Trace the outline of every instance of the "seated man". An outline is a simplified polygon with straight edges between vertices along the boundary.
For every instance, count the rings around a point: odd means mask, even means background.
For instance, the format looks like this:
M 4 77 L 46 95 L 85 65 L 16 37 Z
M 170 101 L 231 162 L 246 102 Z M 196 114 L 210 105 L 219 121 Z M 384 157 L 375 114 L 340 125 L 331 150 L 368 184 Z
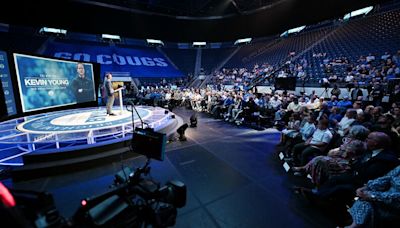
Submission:
M 355 227 L 374 226 L 372 219 L 376 216 L 380 219 L 392 220 L 392 219 L 400 217 L 400 166 L 397 167 L 384 176 L 374 180 L 370 180 L 365 186 L 356 190 L 356 193 L 359 198 L 349 210 L 353 220 L 353 223 L 348 227 Z
M 328 108 L 331 109 L 332 107 L 336 107 L 338 103 L 337 97 L 333 95 L 331 98 L 331 100 L 327 102 Z
M 385 133 L 379 132 L 372 132 L 368 135 L 367 142 L 367 146 L 368 152 L 354 163 L 351 168 L 353 172 L 340 175 L 330 179 L 319 188 L 318 192 L 313 192 L 321 199 L 328 200 L 326 199 L 334 198 L 338 202 L 348 202 L 353 198 L 353 194 L 356 189 L 362 186 L 370 180 L 375 179 L 382 176 L 400 164 L 400 162 L 394 153 L 390 150 L 391 146 L 391 140 Z
M 254 101 L 253 97 L 250 97 L 248 102 L 246 102 L 243 108 L 244 108 L 244 117 L 247 121 L 251 121 L 252 118 L 253 120 L 253 113 L 257 112 L 258 111 L 258 107 L 256 103 Z
M 346 113 L 346 114 L 337 125 L 339 135 L 343 137 L 343 136 L 347 134 L 350 128 L 352 123 L 354 122 L 356 117 L 357 117 L 357 111 L 354 109 L 348 109 Z
M 346 96 L 342 99 L 344 100 L 339 101 L 337 104 L 337 105 L 341 110 L 342 111 L 344 112 L 347 108 L 351 108 L 353 104 L 352 103 L 349 99 L 349 98 L 350 97 Z
M 314 116 L 312 115 L 311 114 L 308 118 L 308 121 L 300 128 L 300 132 L 302 140 L 305 141 L 310 138 L 316 129 L 315 124 L 316 120 Z
M 328 130 L 328 119 L 323 119 L 318 122 L 318 126 L 317 130 L 313 133 L 312 137 L 307 140 L 306 142 L 295 145 L 293 149 L 293 157 L 297 163 L 303 165 L 307 164 L 309 160 L 313 157 L 317 155 L 322 155 L 328 145 L 333 137 L 332 133 Z
M 231 117 L 230 122 L 233 122 L 238 118 L 239 114 L 243 111 L 242 107 L 243 109 L 243 101 L 241 97 L 239 96 L 237 96 L 235 102 L 234 106 L 233 107 L 231 113 L 232 111 L 232 113 Z
M 312 115 L 307 116 L 303 115 L 303 120 L 305 123 L 301 127 L 302 123 L 300 124 L 300 128 L 299 133 L 296 137 L 292 138 L 288 138 L 286 139 L 286 143 L 282 143 L 283 146 L 284 144 L 285 150 L 287 152 L 284 152 L 286 157 L 291 157 L 291 153 L 292 149 L 295 145 L 306 141 L 311 137 L 315 130 L 316 129 L 315 124 L 315 117 Z
M 301 107 L 299 103 L 298 98 L 293 98 L 293 101 L 289 103 L 288 108 L 287 106 L 287 111 L 290 112 L 299 112 Z

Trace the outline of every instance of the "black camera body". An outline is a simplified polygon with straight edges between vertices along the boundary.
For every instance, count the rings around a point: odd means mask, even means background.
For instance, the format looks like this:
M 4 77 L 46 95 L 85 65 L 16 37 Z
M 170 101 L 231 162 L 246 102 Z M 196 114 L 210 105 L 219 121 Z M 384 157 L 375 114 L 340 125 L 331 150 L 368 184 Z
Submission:
M 99 196 L 90 199 L 86 199 L 75 215 L 73 220 L 77 225 L 87 227 L 140 227 L 143 225 L 151 225 L 154 227 L 166 227 L 174 225 L 177 217 L 177 208 L 185 207 L 187 190 L 185 184 L 179 181 L 169 181 L 163 186 L 153 180 L 142 177 L 150 172 L 149 161 L 145 166 L 137 169 L 133 172 L 127 167 L 115 175 L 114 183 L 110 191 Z

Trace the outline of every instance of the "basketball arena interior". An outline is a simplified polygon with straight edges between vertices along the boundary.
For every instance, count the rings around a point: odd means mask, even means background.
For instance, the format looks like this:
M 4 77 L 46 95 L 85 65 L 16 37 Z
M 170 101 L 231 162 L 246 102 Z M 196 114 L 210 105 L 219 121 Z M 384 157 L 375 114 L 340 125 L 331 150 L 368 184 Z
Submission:
M 400 227 L 400 0 L 307 0 L 76 0 L 40 1 L 14 0 L 2 2 L 0 20 L 0 221 L 2 227 L 262 227 Z

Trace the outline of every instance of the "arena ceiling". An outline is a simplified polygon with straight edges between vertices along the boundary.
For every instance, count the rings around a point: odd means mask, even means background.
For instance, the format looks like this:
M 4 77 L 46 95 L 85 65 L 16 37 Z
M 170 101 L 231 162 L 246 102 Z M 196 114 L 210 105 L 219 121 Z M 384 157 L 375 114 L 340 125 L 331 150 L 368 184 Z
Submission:
M 114 34 L 134 38 L 152 38 L 178 42 L 205 41 L 229 41 L 246 37 L 262 37 L 280 33 L 288 29 L 302 25 L 313 24 L 328 19 L 338 18 L 353 10 L 383 2 L 379 0 L 249 0 L 51 0 L 13 0 L 1 6 L 0 23 L 38 27 L 46 26 L 66 29 L 72 31 L 99 34 L 103 33 Z

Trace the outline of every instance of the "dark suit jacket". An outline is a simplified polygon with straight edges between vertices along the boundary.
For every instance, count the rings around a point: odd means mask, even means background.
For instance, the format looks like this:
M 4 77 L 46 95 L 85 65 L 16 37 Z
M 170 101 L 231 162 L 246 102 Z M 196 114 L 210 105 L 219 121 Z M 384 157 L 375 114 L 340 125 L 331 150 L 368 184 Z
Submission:
M 112 86 L 112 82 L 108 80 L 105 82 L 105 87 L 107 95 L 108 96 L 113 96 L 114 90 Z
M 400 164 L 400 162 L 396 155 L 392 151 L 384 150 L 374 157 L 364 160 L 362 159 L 358 162 L 353 165 L 354 175 L 355 181 L 359 182 L 359 184 L 364 184 L 368 181 L 383 176 L 398 165 Z M 366 156 L 370 156 L 369 152 Z
M 362 186 L 370 180 L 383 176 L 398 165 L 400 164 L 400 162 L 394 153 L 388 150 L 384 150 L 374 157 L 370 157 L 371 153 L 367 153 L 366 155 L 353 165 L 352 173 L 348 173 L 332 177 L 319 188 L 318 195 L 322 198 L 326 199 L 329 198 L 344 199 L 344 198 L 348 199 L 352 198 L 355 193 L 356 189 Z

